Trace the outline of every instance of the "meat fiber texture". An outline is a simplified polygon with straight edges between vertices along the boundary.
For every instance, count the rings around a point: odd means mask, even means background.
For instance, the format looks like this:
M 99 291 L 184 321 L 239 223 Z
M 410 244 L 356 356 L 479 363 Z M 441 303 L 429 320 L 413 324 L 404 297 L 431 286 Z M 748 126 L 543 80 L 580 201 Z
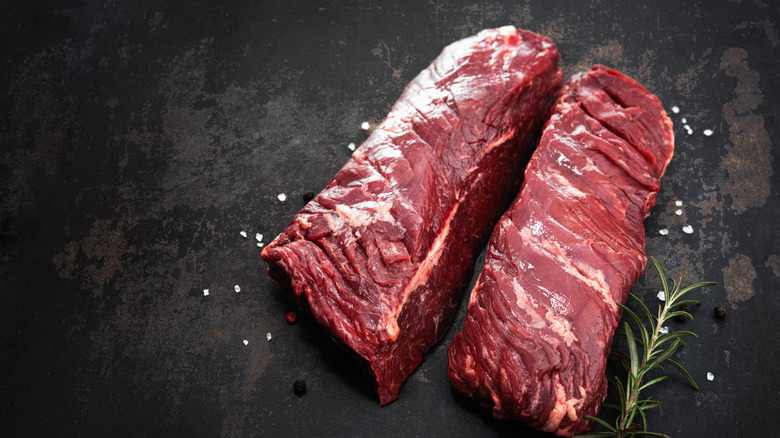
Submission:
M 471 294 L 464 325 L 448 350 L 449 373 L 453 386 L 477 400 L 498 418 L 521 420 L 533 427 L 567 437 L 591 429 L 592 423 L 585 415 L 596 416 L 607 392 L 605 368 L 622 303 L 646 264 L 644 222 L 654 204 L 660 179 L 673 154 L 673 127 L 659 100 L 635 81 L 603 66 L 596 66 L 571 78 L 565 86 L 525 172 L 525 179 L 517 199 L 497 224 L 489 243 L 485 265 Z
M 422 354 L 445 334 L 472 270 L 475 257 L 487 241 L 492 227 L 517 193 L 524 169 L 562 83 L 557 50 L 552 42 L 536 34 L 509 26 L 482 32 L 446 47 L 437 59 L 408 85 L 384 122 L 369 137 L 324 189 L 295 216 L 289 226 L 261 253 L 269 265 L 268 274 L 341 343 L 357 357 L 375 379 L 381 405 L 397 399 L 400 385 L 421 362 Z

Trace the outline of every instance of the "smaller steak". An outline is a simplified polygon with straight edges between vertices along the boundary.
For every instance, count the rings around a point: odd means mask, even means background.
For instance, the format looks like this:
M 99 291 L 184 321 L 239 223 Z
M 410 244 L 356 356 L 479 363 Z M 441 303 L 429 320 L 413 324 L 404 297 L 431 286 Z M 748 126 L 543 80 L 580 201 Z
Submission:
M 448 350 L 449 374 L 455 387 L 492 409 L 494 417 L 520 420 L 535 428 L 565 436 L 583 432 L 593 425 L 586 415 L 596 416 L 607 392 L 606 363 L 620 311 L 616 303 L 623 303 L 646 263 L 643 221 L 654 204 L 660 178 L 673 154 L 673 127 L 658 99 L 634 81 L 613 70 L 595 65 L 590 71 L 574 76 L 565 87 L 525 173 L 523 186 L 516 201 L 498 223 L 489 244 L 485 265 L 470 298 L 465 324 Z
M 292 223 L 261 253 L 271 276 L 340 343 L 352 350 L 375 379 L 381 405 L 396 399 L 402 381 L 419 365 L 423 353 L 443 336 L 450 324 L 477 255 L 498 218 L 514 197 L 535 141 L 562 82 L 556 47 L 544 37 L 509 26 L 483 32 L 448 46 L 436 60 L 409 84 L 385 121 L 369 137 L 327 186 L 293 218 Z

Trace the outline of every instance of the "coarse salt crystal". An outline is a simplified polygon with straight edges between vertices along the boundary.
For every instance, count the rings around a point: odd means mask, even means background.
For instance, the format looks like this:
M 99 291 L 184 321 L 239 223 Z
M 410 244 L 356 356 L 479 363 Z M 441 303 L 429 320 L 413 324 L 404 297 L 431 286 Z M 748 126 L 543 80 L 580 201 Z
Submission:
M 709 381 L 713 381 L 715 376 L 714 375 L 713 373 L 709 372 L 707 374 L 707 380 Z
M 260 233 L 256 233 L 255 238 L 258 242 L 261 242 L 263 239 L 263 235 Z
M 249 341 L 245 339 L 244 341 L 243 339 L 243 344 L 246 345 L 250 344 L 249 343 Z
M 676 202 L 675 200 L 675 205 L 679 207 L 682 206 L 683 206 L 683 201 L 679 200 L 677 200 Z
M 660 333 L 665 334 L 669 333 L 669 328 L 667 327 L 661 327 L 659 330 Z
M 659 232 L 660 235 L 668 235 L 669 232 L 668 229 L 664 228 L 665 229 L 660 229 Z
M 235 292 L 237 293 L 241 291 L 241 289 L 239 285 L 235 285 L 234 288 Z
M 272 336 L 270 332 L 266 334 L 266 338 L 268 342 L 269 341 L 272 339 Z
M 671 110 L 672 110 L 673 113 L 678 113 L 680 112 L 680 108 L 677 106 L 672 106 Z
M 693 233 L 693 227 L 689 225 L 685 225 L 682 229 L 684 233 L 691 234 Z
M 347 147 L 352 151 L 353 151 L 357 148 L 356 147 L 355 143 L 349 143 L 349 145 Z
M 244 231 L 240 231 L 240 235 L 245 238 L 247 237 L 247 233 Z
M 675 214 L 679 216 L 683 214 L 683 210 L 681 209 L 677 209 L 675 212 Z
M 693 134 L 693 129 L 688 125 L 686 124 L 683 126 L 687 133 L 689 135 Z
M 263 247 L 264 243 L 262 242 L 257 242 L 257 246 L 259 247 Z
M 370 127 L 370 125 L 368 121 L 364 121 L 361 125 L 361 129 L 366 130 L 368 130 Z
M 287 197 L 285 193 L 281 193 L 277 195 L 278 200 L 282 202 L 286 201 Z
M 687 120 L 684 116 L 681 120 L 682 123 L 685 124 L 687 123 Z
M 664 291 L 659 291 L 657 295 L 657 298 L 662 301 L 665 301 L 665 295 Z
M 713 133 L 713 131 L 709 129 L 705 129 L 703 132 L 704 135 L 707 136 L 711 136 Z
M 209 289 L 204 289 L 203 291 L 203 295 L 205 296 L 209 296 Z

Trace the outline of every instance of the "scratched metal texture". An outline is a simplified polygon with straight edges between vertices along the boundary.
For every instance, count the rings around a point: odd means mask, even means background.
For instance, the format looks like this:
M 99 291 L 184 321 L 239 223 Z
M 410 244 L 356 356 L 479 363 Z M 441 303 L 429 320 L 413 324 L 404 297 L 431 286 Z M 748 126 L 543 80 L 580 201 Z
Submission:
M 449 43 L 485 28 L 511 24 L 547 35 L 557 44 L 566 76 L 600 62 L 632 76 L 660 97 L 675 124 L 676 154 L 663 180 L 657 206 L 646 222 L 648 254 L 656 256 L 673 276 L 720 283 L 695 293 L 703 305 L 693 308 L 694 320 L 670 326 L 699 333 L 678 356 L 702 387 L 697 393 L 675 375 L 648 393 L 664 403 L 648 416 L 652 429 L 675 436 L 770 436 L 780 389 L 776 328 L 780 309 L 780 250 L 778 182 L 779 7 L 772 1 L 654 2 L 467 1 L 343 2 L 255 2 L 15 1 L 0 4 L 0 349 L 0 435 L 5 436 L 247 436 L 545 436 L 516 423 L 498 421 L 452 390 L 447 378 L 445 350 L 463 319 L 463 305 L 453 328 L 404 385 L 397 401 L 381 409 L 371 388 L 326 334 L 305 317 L 290 326 L 283 317 L 291 308 L 264 272 L 254 234 L 269 242 L 304 204 L 303 193 L 318 192 L 368 134 L 360 124 L 378 125 L 406 84 Z M 637 283 L 634 291 L 655 306 L 658 281 L 652 273 Z M 309 392 L 299 398 L 292 389 L 295 379 L 305 379 Z M 728 317 L 717 321 L 711 309 L 726 304 Z

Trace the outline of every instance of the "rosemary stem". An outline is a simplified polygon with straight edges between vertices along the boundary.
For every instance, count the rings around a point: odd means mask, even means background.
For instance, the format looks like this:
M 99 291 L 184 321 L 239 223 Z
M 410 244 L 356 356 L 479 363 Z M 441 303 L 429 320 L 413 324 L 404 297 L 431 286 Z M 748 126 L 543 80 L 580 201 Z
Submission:
M 679 281 L 677 283 L 675 291 L 665 298 L 663 306 L 659 306 L 659 313 L 654 325 L 653 332 L 648 344 L 644 346 L 644 354 L 637 375 L 634 379 L 629 380 L 631 389 L 629 395 L 626 405 L 626 409 L 622 411 L 618 431 L 617 438 L 624 438 L 626 432 L 629 428 L 636 414 L 638 394 L 647 366 L 656 347 L 656 342 L 658 338 L 662 324 L 665 320 L 670 308 L 669 305 L 679 289 Z M 634 433 L 632 431 L 627 433 Z

